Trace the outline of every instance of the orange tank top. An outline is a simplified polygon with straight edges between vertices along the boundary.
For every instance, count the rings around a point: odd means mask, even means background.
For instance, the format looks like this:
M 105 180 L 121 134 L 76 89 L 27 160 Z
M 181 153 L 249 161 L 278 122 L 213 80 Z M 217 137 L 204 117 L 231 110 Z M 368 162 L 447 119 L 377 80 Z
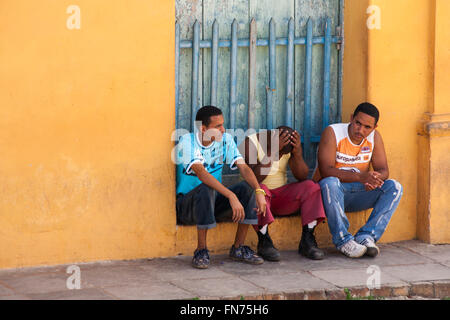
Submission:
M 336 143 L 337 151 L 336 149 L 335 167 L 342 170 L 347 170 L 355 172 L 367 172 L 369 169 L 374 147 L 374 140 L 375 130 L 366 138 L 359 145 L 355 145 L 351 140 L 348 134 L 348 128 L 350 123 L 331 124 L 330 126 L 333 130 L 336 138 Z M 320 175 L 319 170 L 316 169 L 314 176 L 314 180 L 320 180 Z

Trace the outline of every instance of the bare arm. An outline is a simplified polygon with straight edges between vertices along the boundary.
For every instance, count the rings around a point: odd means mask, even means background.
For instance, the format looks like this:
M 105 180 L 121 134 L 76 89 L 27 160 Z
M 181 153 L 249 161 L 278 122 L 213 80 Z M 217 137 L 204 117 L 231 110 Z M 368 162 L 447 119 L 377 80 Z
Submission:
M 191 167 L 199 179 L 206 185 L 217 191 L 228 199 L 233 212 L 233 219 L 232 217 L 233 222 L 236 222 L 244 220 L 245 216 L 244 208 L 235 194 L 221 183 L 204 168 L 203 164 L 199 163 L 195 163 Z
M 359 182 L 369 187 L 369 189 L 375 188 L 383 184 L 378 173 L 372 171 L 359 173 L 335 168 L 336 151 L 337 151 L 335 134 L 332 127 L 326 128 L 322 134 L 321 140 L 319 144 L 318 157 L 319 168 L 322 178 L 331 177 L 337 177 L 342 182 Z
M 204 168 L 203 164 L 197 163 L 192 165 L 192 169 L 200 180 L 205 184 L 220 193 L 228 199 L 233 212 L 233 221 L 235 222 L 242 221 L 245 217 L 245 213 L 244 208 L 235 194 L 221 183 Z M 260 187 L 258 181 L 250 168 L 245 163 L 243 159 L 237 159 L 236 164 L 239 169 L 242 176 L 253 189 L 259 189 Z M 266 207 L 265 197 L 259 193 L 256 195 L 257 209 L 258 214 L 262 214 L 265 215 Z
M 254 173 L 251 168 L 247 165 L 243 159 L 239 159 L 236 161 L 236 165 L 245 181 L 255 190 L 257 189 L 261 189 L 261 188 L 257 179 Z M 265 216 L 266 210 L 266 202 L 265 197 L 264 195 L 260 193 L 256 193 L 257 214 L 263 214 L 261 215 Z
M 303 158 L 302 154 L 301 139 L 300 134 L 296 131 L 294 131 L 291 137 L 291 144 L 293 145 L 293 149 L 291 153 L 291 156 L 289 160 L 289 165 L 294 176 L 298 181 L 306 180 L 308 175 L 309 169 Z
M 365 183 L 365 188 L 370 191 L 382 186 L 384 182 L 389 176 L 389 171 L 383 142 L 380 134 L 375 130 L 374 140 L 375 144 L 372 156 L 372 166 L 374 171 L 371 172 L 377 180 L 375 183 Z
M 254 173 L 250 167 L 246 164 L 244 160 L 240 159 L 239 158 L 236 162 L 236 166 L 237 166 L 244 180 L 254 189 L 260 189 L 260 186 L 258 181 Z
M 375 131 L 375 133 L 374 140 L 375 144 L 372 157 L 372 166 L 374 170 L 380 174 L 380 179 L 385 180 L 389 179 L 389 170 L 383 141 L 381 135 L 377 132 L 379 131 Z
M 199 179 L 201 181 L 208 186 L 220 193 L 224 196 L 228 198 L 234 193 L 226 187 L 221 183 L 204 168 L 203 164 L 195 163 L 191 167 Z M 241 158 L 236 161 L 236 165 L 245 181 L 254 189 L 259 189 L 260 186 L 253 172 L 246 164 Z
M 318 164 L 320 172 L 322 178 L 331 177 L 337 177 L 340 181 L 345 182 L 359 182 L 359 174 L 355 172 L 337 169 L 335 166 L 336 152 L 337 151 L 335 134 L 331 127 L 327 127 L 322 134 L 321 139 L 319 144 L 318 155 Z
M 252 143 L 248 137 L 246 137 L 244 143 L 244 152 L 240 152 L 244 154 L 245 161 L 253 172 L 259 184 L 266 178 L 272 164 L 270 159 L 266 155 L 263 161 L 265 164 L 260 163 L 258 159 L 257 149 L 255 145 Z

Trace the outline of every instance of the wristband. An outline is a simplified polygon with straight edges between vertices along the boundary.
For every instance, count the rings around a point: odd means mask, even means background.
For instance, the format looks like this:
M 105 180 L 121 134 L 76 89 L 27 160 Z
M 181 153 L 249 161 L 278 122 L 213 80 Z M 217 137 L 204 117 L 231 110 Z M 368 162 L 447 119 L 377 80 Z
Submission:
M 264 190 L 262 189 L 256 189 L 255 192 L 255 194 L 259 194 L 258 193 L 265 195 L 263 196 L 266 196 L 266 194 Z

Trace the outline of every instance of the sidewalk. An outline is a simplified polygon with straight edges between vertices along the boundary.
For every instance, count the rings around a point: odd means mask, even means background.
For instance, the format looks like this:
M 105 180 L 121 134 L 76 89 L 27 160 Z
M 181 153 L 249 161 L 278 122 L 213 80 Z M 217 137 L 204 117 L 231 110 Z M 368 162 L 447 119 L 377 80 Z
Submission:
M 225 255 L 212 255 L 210 269 L 200 270 L 192 268 L 190 264 L 192 257 L 182 256 L 167 258 L 100 262 L 75 264 L 80 268 L 81 282 L 81 289 L 68 290 L 66 282 L 72 274 L 65 273 L 69 265 L 45 267 L 0 270 L 0 299 L 204 299 L 346 299 L 345 287 L 356 297 L 377 296 L 395 299 L 408 296 L 416 296 L 441 299 L 450 296 L 450 245 L 429 245 L 419 241 L 414 240 L 380 245 L 381 254 L 376 258 L 349 259 L 333 248 L 326 248 L 326 259 L 319 261 L 313 261 L 301 256 L 295 251 L 283 251 L 281 262 L 266 262 L 258 267 L 232 261 Z M 381 288 L 371 290 L 367 289 L 367 281 L 373 271 L 368 273 L 368 267 L 375 265 L 380 269 Z

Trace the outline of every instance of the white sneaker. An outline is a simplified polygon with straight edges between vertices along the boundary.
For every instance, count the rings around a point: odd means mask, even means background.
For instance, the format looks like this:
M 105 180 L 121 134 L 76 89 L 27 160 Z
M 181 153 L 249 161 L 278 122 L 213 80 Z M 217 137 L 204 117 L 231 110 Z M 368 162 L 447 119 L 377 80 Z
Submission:
M 363 245 L 359 244 L 353 240 L 351 240 L 346 243 L 337 249 L 339 250 L 339 251 L 348 257 L 353 258 L 357 258 L 361 257 L 366 253 L 367 249 L 367 247 Z
M 376 257 L 379 253 L 380 251 L 378 247 L 376 246 L 374 241 L 370 238 L 366 238 L 359 244 L 363 245 L 367 247 L 367 250 L 366 255 L 372 257 Z

